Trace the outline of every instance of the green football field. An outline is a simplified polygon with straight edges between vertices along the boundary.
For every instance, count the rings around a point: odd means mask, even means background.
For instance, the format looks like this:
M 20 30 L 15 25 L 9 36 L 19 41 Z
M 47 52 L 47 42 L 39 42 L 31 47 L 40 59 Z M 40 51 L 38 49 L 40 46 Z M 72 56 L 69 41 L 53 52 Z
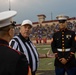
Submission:
M 39 61 L 39 65 L 38 70 L 54 70 L 54 58 L 40 58 Z M 46 54 L 50 49 L 51 54 L 53 54 L 51 50 L 51 46 L 49 45 L 38 44 L 37 46 L 36 44 L 37 50 L 39 53 L 44 53 Z

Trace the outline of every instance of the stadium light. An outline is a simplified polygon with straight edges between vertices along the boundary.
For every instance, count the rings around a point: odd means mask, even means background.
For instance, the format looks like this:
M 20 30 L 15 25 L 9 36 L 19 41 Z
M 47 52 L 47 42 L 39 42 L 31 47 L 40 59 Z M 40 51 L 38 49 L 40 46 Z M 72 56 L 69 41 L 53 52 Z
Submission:
M 13 0 L 9 0 L 9 12 L 11 9 L 11 2 L 13 2 Z
M 11 9 L 11 1 L 9 0 L 9 12 Z

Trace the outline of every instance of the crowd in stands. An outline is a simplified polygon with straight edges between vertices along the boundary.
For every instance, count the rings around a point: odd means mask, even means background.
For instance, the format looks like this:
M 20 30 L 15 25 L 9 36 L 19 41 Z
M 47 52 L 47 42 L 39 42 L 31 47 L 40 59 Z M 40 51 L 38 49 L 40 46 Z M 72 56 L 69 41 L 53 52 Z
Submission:
M 60 25 L 56 24 L 53 23 L 52 25 L 48 25 L 44 26 L 40 25 L 41 26 L 38 25 L 34 27 L 33 26 L 32 32 L 30 36 L 32 38 L 36 40 L 36 42 L 37 44 L 39 39 L 40 42 L 40 44 L 42 39 L 44 43 L 48 42 L 45 40 L 50 39 L 51 39 L 53 35 L 53 33 L 54 33 L 59 30 L 59 26 Z M 67 27 L 70 31 L 71 30 L 75 31 L 76 34 L 76 22 L 74 21 L 73 23 L 69 22 L 68 23 Z
M 30 33 L 30 38 L 36 41 L 36 43 L 42 43 L 42 39 L 43 41 L 43 43 L 47 43 L 47 39 L 50 40 L 52 38 L 53 34 L 54 33 L 58 31 L 59 29 L 59 25 L 54 23 L 52 25 L 48 25 L 42 26 L 43 25 L 38 25 L 34 27 L 33 27 L 31 35 Z M 70 30 L 75 31 L 75 35 L 76 33 L 76 22 L 74 21 L 72 22 L 66 22 L 68 23 L 67 28 Z M 15 29 L 16 34 L 14 35 L 18 34 L 19 30 L 20 29 Z

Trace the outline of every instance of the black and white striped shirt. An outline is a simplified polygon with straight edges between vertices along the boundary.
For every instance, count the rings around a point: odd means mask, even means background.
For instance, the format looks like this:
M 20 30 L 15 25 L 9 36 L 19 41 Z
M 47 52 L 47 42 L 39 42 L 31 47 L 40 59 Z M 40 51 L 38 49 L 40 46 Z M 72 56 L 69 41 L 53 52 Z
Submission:
M 24 53 L 26 55 L 28 62 L 29 63 L 32 70 L 32 71 L 36 71 L 37 69 L 39 59 L 38 58 L 38 54 L 36 48 L 32 42 L 31 42 L 29 38 L 27 39 L 26 39 L 20 34 L 16 36 L 9 42 L 9 46 L 13 47 L 12 48 Z

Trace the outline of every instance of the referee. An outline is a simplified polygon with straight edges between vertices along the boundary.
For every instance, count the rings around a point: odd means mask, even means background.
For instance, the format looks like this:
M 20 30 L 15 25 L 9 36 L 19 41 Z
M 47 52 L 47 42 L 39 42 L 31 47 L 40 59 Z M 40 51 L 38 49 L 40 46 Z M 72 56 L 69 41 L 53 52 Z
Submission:
M 20 30 L 20 31 L 19 35 L 17 35 L 14 37 L 13 38 L 9 43 L 9 44 L 12 48 L 17 50 L 25 54 L 27 58 L 29 64 L 31 68 L 32 75 L 35 75 L 37 68 L 39 59 L 38 58 L 38 54 L 36 48 L 33 44 L 29 38 L 30 32 L 31 34 L 32 26 L 32 22 L 29 20 L 24 20 L 21 25 Z

